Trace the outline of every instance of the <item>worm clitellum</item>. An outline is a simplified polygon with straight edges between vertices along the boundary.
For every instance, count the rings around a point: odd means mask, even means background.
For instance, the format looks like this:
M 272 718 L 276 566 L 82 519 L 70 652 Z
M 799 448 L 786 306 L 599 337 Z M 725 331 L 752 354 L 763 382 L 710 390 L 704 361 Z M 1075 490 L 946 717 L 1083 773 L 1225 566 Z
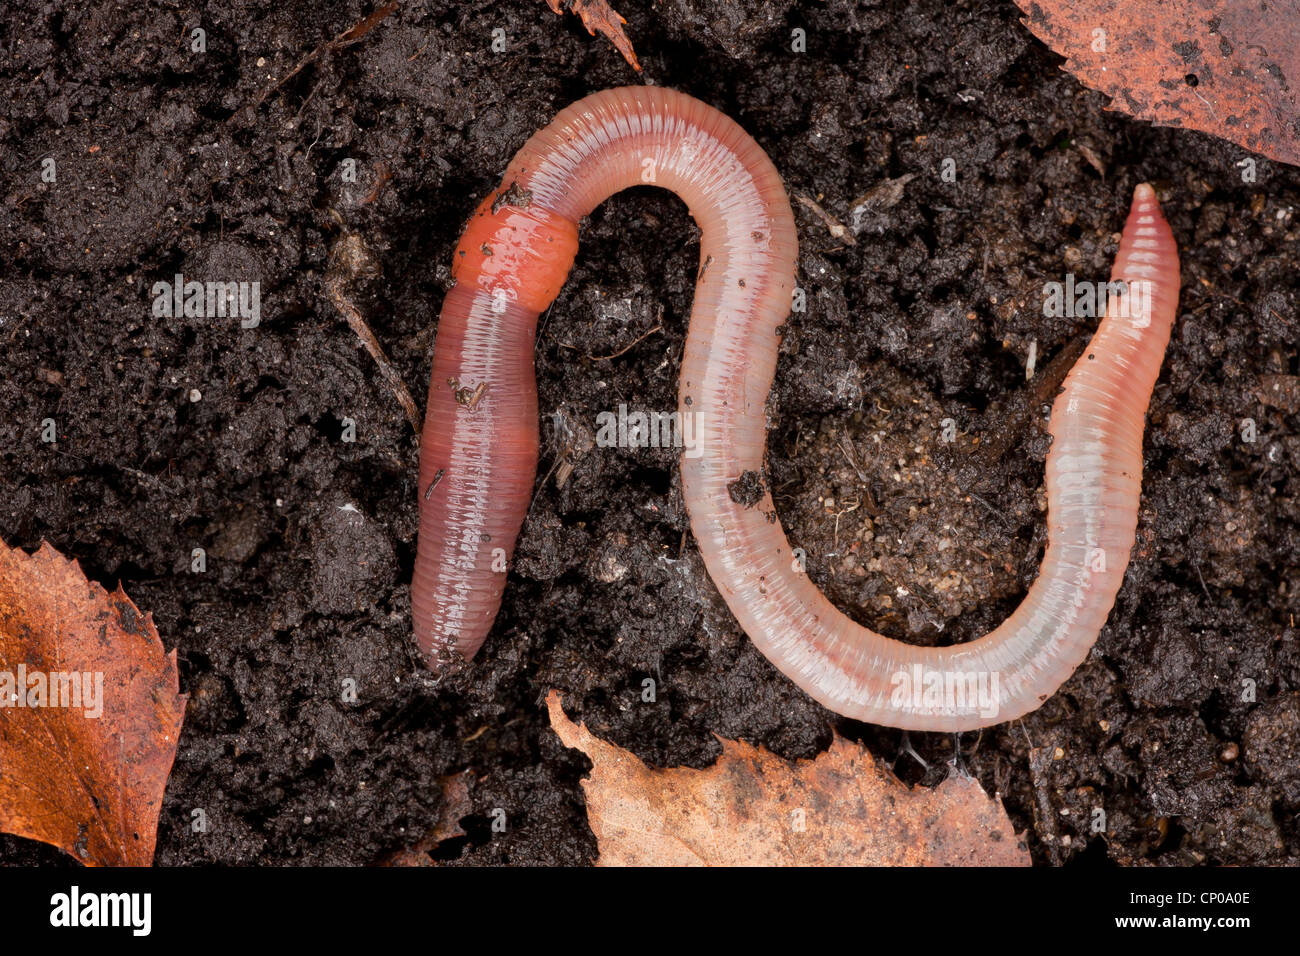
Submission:
M 1106 315 L 1053 405 L 1046 473 L 1049 539 L 1041 570 L 1019 608 L 995 631 L 967 644 L 917 648 L 859 626 L 830 603 L 795 561 L 768 491 L 736 501 L 728 488 L 743 476 L 764 474 L 765 406 L 776 368 L 780 326 L 789 314 L 797 257 L 796 228 L 782 180 L 762 149 L 728 117 L 689 96 L 660 88 L 632 87 L 597 92 L 568 107 L 526 143 L 508 167 L 500 186 L 474 213 L 455 253 L 453 278 L 439 321 L 420 463 L 421 522 L 412 596 L 415 637 L 435 670 L 455 655 L 472 656 L 486 638 L 499 608 L 509 559 L 528 506 L 537 469 L 538 415 L 533 355 L 537 318 L 558 293 L 575 258 L 579 221 L 612 193 L 651 181 L 683 198 L 701 231 L 700 268 L 681 370 L 677 411 L 693 417 L 702 455 L 681 457 L 683 491 L 693 533 L 711 578 L 744 631 L 782 672 L 829 709 L 859 720 L 906 729 L 956 731 L 1007 721 L 1037 708 L 1071 675 L 1093 645 L 1114 603 L 1134 544 L 1140 488 L 1144 419 L 1175 315 L 1180 280 L 1176 246 L 1150 186 L 1138 185 L 1114 267 Z

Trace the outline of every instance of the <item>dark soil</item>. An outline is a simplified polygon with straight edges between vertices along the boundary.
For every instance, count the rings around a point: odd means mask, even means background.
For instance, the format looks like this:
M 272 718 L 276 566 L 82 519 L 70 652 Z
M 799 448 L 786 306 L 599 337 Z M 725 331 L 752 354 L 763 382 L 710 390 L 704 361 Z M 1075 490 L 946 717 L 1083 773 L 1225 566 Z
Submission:
M 720 751 L 714 735 L 745 739 L 792 758 L 817 755 L 839 731 L 892 762 L 906 743 L 901 732 L 839 720 L 792 686 L 752 647 L 717 596 L 690 538 L 672 451 L 593 448 L 596 414 L 619 406 L 673 409 L 699 236 L 678 199 L 645 189 L 618 196 L 591 215 L 574 272 L 541 328 L 537 356 L 543 448 L 538 484 L 495 631 L 470 668 L 438 685 L 414 663 L 407 590 L 415 551 L 417 446 L 403 411 L 325 292 L 333 245 L 358 235 L 383 276 L 355 281 L 350 293 L 422 406 L 435 323 L 460 227 L 527 136 L 578 96 L 638 79 L 608 43 L 534 0 L 406 3 L 354 45 L 327 51 L 259 102 L 270 81 L 374 9 L 370 2 L 214 2 L 205 7 L 11 0 L 0 31 L 1 236 L 0 535 L 29 550 L 45 539 L 153 614 L 191 700 L 158 832 L 158 863 L 373 863 L 417 842 L 443 813 L 445 779 L 469 770 L 464 835 L 434 853 L 460 863 L 584 863 L 597 854 L 578 782 L 588 766 L 549 732 L 540 701 L 551 687 L 593 731 L 658 766 L 706 766 Z M 1001 796 L 1040 864 L 1300 863 L 1300 533 L 1298 171 L 1260 160 L 1257 183 L 1242 183 L 1240 149 L 1200 134 L 1135 124 L 1069 77 L 1005 2 L 887 4 L 622 0 L 647 81 L 683 89 L 734 116 L 768 151 L 790 188 L 847 225 L 858 196 L 910 175 L 872 196 L 852 247 L 798 202 L 805 312 L 791 316 L 773 398 L 769 465 L 782 519 L 819 585 L 855 619 L 900 639 L 929 644 L 972 639 L 1005 618 L 1036 573 L 1044 540 L 1042 474 L 1051 359 L 1077 349 L 1092 320 L 1043 318 L 1044 281 L 1107 277 L 1134 184 L 1154 181 L 1183 252 L 1181 314 L 1150 409 L 1139 539 L 1121 596 L 1089 660 L 1037 713 L 975 735 L 913 735 L 896 771 L 919 786 L 965 770 Z M 153 317 L 151 286 L 176 274 L 261 281 L 262 322 Z M 9 837 L 0 861 L 64 863 L 57 850 Z M 42 419 L 57 420 L 57 447 L 39 441 Z M 207 30 L 207 53 L 189 52 L 193 26 Z M 192 809 L 205 808 L 210 832 L 191 833 Z M 790 52 L 793 28 L 807 30 L 807 53 Z M 190 573 L 193 548 L 207 550 L 207 572 Z M 44 157 L 56 158 L 57 183 L 40 180 Z M 941 442 L 942 419 L 954 419 L 957 441 Z M 357 704 L 341 700 L 348 677 L 360 687 Z M 1041 371 L 1025 382 L 1031 342 Z

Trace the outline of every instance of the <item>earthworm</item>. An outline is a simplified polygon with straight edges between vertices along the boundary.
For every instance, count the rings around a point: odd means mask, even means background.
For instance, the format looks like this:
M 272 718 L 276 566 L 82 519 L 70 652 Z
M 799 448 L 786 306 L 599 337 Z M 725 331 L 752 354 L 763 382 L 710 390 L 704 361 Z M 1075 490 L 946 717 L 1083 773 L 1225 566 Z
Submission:
M 657 183 L 683 198 L 700 229 L 700 266 L 681 369 L 677 413 L 693 420 L 700 453 L 681 455 L 682 487 L 693 533 L 709 575 L 742 628 L 776 667 L 827 708 L 851 718 L 905 729 L 958 731 L 1007 721 L 1037 708 L 1070 676 L 1092 647 L 1115 601 L 1136 536 L 1144 420 L 1175 314 L 1180 280 L 1176 246 L 1150 186 L 1138 185 L 1114 266 L 1105 317 L 1053 403 L 1046 473 L 1049 537 L 1040 571 L 1019 608 L 991 634 L 958 646 L 921 648 L 879 635 L 837 611 L 803 571 L 780 525 L 765 478 L 766 403 L 776 369 L 780 328 L 790 311 L 797 257 L 796 227 L 782 179 L 762 149 L 731 119 L 687 95 L 659 88 L 631 87 L 598 92 L 569 106 L 522 147 L 494 192 L 475 211 L 454 255 L 453 278 L 438 324 L 420 467 L 421 522 L 412 597 L 416 641 L 434 670 L 475 653 L 492 627 L 537 470 L 538 432 L 533 352 L 537 317 L 556 297 L 575 258 L 579 221 L 607 197 L 630 186 Z

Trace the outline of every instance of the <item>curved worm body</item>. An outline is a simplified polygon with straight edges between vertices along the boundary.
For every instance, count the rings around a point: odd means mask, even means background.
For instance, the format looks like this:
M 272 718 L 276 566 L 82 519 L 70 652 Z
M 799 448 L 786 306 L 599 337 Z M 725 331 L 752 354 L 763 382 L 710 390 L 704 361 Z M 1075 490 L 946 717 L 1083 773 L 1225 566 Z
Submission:
M 782 181 L 761 148 L 731 120 L 699 101 L 667 89 L 636 87 L 603 91 L 572 104 L 523 146 L 495 192 L 475 212 L 454 255 L 455 286 L 443 302 L 420 459 L 421 524 L 412 598 L 416 639 L 434 669 L 476 652 L 492 626 L 504 590 L 505 569 L 527 509 L 536 472 L 538 433 L 533 351 L 537 318 L 558 293 L 576 254 L 578 221 L 608 196 L 632 185 L 659 184 L 681 196 L 701 230 L 700 268 L 682 366 L 677 412 L 693 421 L 699 454 L 681 457 L 684 496 L 696 540 L 711 578 L 746 633 L 779 669 L 826 707 L 851 718 L 907 729 L 957 731 L 1007 721 L 1037 708 L 1071 675 L 1095 641 L 1120 587 L 1136 532 L 1144 418 L 1176 312 L 1179 272 L 1175 243 L 1149 186 L 1138 186 L 1112 275 L 1118 284 L 1100 326 L 1053 406 L 1047 474 L 1049 540 L 1041 571 L 1018 610 L 994 632 L 964 645 L 920 648 L 873 633 L 837 610 L 799 568 L 765 487 L 760 496 L 731 493 L 739 478 L 764 475 L 765 405 L 775 372 L 780 327 L 789 312 L 797 255 L 796 228 Z

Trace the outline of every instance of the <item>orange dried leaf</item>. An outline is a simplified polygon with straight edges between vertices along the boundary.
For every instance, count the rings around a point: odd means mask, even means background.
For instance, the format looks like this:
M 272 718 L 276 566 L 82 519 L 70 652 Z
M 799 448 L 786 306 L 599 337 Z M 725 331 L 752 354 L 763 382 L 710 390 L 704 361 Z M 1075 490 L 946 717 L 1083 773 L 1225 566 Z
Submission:
M 442 805 L 439 815 L 432 828 L 413 846 L 398 852 L 386 860 L 384 865 L 398 867 L 422 867 L 435 865 L 429 853 L 445 841 L 466 835 L 464 830 L 460 827 L 459 820 L 473 812 L 470 800 L 470 770 L 441 778 Z
M 569 9 L 580 17 L 589 34 L 594 36 L 597 31 L 605 35 L 633 68 L 640 73 L 641 69 L 633 47 L 621 27 L 628 22 L 614 10 L 606 0 L 569 0 Z M 553 13 L 562 14 L 564 9 L 564 0 L 545 0 Z
M 0 769 L 0 831 L 53 844 L 87 865 L 149 865 L 153 857 L 159 811 L 178 742 L 186 698 L 179 693 L 175 651 L 166 655 L 150 615 L 141 613 L 119 587 L 112 595 L 84 577 L 78 565 L 45 543 L 33 556 L 0 544 Z
M 598 841 L 600 865 L 1029 865 L 1029 855 L 997 800 L 989 799 L 974 779 L 951 777 L 934 790 L 911 790 L 879 766 L 867 751 L 837 736 L 829 750 L 814 759 L 789 762 L 763 749 L 719 738 L 724 751 L 712 768 L 652 770 L 631 753 L 599 739 L 564 715 L 557 691 L 546 698 L 552 727 L 565 745 L 582 751 L 593 763 L 592 775 L 583 781 L 590 825 Z
M 1022 22 L 1049 47 L 1066 58 L 1065 69 L 1084 84 L 1112 98 L 1111 108 L 1158 125 L 1193 128 L 1219 137 L 1274 160 L 1300 165 L 1300 46 L 1297 42 L 1300 0 L 1272 0 L 1268 3 L 1241 4 L 1222 0 L 1016 0 L 1027 16 Z

